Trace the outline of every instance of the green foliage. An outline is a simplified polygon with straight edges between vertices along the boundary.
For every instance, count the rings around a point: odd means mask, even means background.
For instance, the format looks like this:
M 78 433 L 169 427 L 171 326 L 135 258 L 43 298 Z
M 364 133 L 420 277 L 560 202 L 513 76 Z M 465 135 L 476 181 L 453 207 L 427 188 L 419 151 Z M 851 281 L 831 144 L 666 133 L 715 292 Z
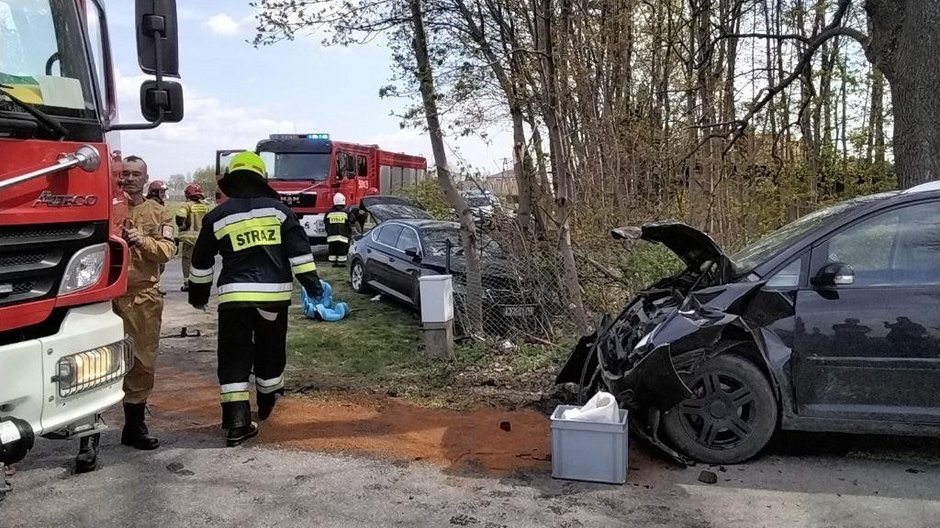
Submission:
M 200 185 L 204 193 L 211 199 L 214 195 L 216 184 L 216 176 L 214 166 L 209 165 L 198 169 L 191 174 L 188 179 L 190 183 L 195 183 Z
M 442 220 L 453 220 L 452 208 L 447 201 L 443 191 L 436 179 L 430 179 L 413 186 L 407 186 L 400 189 L 397 193 L 401 196 L 413 199 L 420 203 L 435 219 Z
M 619 266 L 625 282 L 632 291 L 645 288 L 659 279 L 676 274 L 684 268 L 682 261 L 670 250 L 659 244 L 642 242 L 638 242 L 632 251 L 626 252 Z

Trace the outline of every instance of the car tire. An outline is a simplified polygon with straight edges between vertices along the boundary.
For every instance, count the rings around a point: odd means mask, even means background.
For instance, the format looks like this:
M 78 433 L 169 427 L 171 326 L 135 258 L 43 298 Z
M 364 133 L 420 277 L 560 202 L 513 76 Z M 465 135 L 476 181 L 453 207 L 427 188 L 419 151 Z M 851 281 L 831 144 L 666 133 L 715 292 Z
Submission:
M 689 376 L 682 376 L 694 395 L 666 413 L 663 419 L 664 432 L 673 445 L 681 452 L 700 462 L 714 464 L 733 464 L 743 462 L 754 456 L 764 448 L 776 431 L 778 416 L 778 405 L 770 384 L 761 370 L 745 358 L 730 354 L 724 354 L 710 359 Z
M 356 259 L 352 261 L 350 268 L 350 285 L 353 291 L 360 294 L 368 294 L 371 290 L 368 285 L 368 281 L 363 264 L 361 260 Z

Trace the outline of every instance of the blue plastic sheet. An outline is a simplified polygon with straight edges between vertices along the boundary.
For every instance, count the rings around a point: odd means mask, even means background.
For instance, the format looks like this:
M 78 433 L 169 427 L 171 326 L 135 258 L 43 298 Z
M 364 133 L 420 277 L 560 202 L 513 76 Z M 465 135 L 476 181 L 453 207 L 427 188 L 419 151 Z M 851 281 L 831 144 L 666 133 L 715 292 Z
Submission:
M 333 299 L 332 288 L 328 282 L 321 280 L 321 285 L 323 293 L 320 297 L 316 298 L 309 297 L 305 290 L 301 289 L 301 300 L 304 314 L 307 318 L 331 322 L 342 320 L 350 313 L 350 309 L 347 303 L 343 302 L 334 303 Z

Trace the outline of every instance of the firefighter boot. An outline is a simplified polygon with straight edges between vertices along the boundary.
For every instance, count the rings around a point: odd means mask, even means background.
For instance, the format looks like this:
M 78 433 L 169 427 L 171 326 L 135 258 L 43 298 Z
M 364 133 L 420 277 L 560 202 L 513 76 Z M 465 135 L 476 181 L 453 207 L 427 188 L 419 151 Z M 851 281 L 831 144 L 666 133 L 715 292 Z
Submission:
M 76 473 L 85 473 L 93 471 L 97 468 L 97 460 L 100 438 L 100 433 L 91 435 L 80 438 L 80 449 L 75 461 L 75 469 Z
M 146 404 L 142 403 L 136 404 L 124 403 L 125 424 L 122 433 L 121 444 L 131 446 L 140 450 L 153 450 L 160 446 L 158 439 L 150 435 L 145 423 L 144 417 Z
M 280 395 L 276 392 L 271 394 L 258 393 L 257 397 L 258 411 L 258 418 L 262 421 L 267 420 L 273 412 L 276 402 L 279 396 Z
M 235 447 L 240 445 L 249 439 L 255 437 L 258 433 L 258 427 L 255 422 L 251 422 L 248 426 L 229 429 L 226 438 L 226 445 L 229 447 Z

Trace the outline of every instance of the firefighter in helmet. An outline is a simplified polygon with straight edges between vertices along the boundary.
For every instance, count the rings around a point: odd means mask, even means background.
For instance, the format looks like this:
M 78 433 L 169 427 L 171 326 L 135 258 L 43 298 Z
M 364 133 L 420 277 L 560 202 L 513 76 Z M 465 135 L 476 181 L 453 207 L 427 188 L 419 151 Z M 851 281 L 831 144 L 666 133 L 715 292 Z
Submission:
M 176 211 L 176 223 L 180 232 L 179 238 L 181 249 L 183 281 L 182 291 L 187 291 L 187 283 L 191 266 L 191 259 L 194 245 L 202 225 L 203 219 L 210 209 L 204 202 L 204 194 L 200 186 L 194 183 L 186 186 L 183 193 L 187 201 Z
M 166 198 L 168 187 L 162 180 L 154 180 L 149 184 L 146 199 L 154 200 L 162 206 L 165 206 Z
M 269 417 L 284 386 L 283 375 L 286 364 L 286 342 L 288 307 L 292 299 L 293 279 L 297 279 L 310 297 L 321 297 L 322 289 L 307 236 L 294 213 L 279 200 L 278 194 L 267 185 L 265 163 L 256 153 L 242 152 L 231 159 L 228 169 L 217 184 L 229 199 L 206 214 L 194 248 L 189 279 L 189 303 L 198 309 L 206 309 L 214 274 L 215 255 L 221 254 L 222 266 L 218 281 L 218 371 L 220 386 L 223 428 L 227 430 L 226 445 L 235 447 L 257 434 L 257 424 L 252 421 L 249 399 L 249 376 L 254 373 L 259 420 Z
M 352 227 L 350 217 L 346 210 L 346 197 L 340 193 L 335 193 L 333 200 L 333 208 L 325 215 L 325 223 L 328 246 L 328 259 L 336 268 L 346 265 Z

